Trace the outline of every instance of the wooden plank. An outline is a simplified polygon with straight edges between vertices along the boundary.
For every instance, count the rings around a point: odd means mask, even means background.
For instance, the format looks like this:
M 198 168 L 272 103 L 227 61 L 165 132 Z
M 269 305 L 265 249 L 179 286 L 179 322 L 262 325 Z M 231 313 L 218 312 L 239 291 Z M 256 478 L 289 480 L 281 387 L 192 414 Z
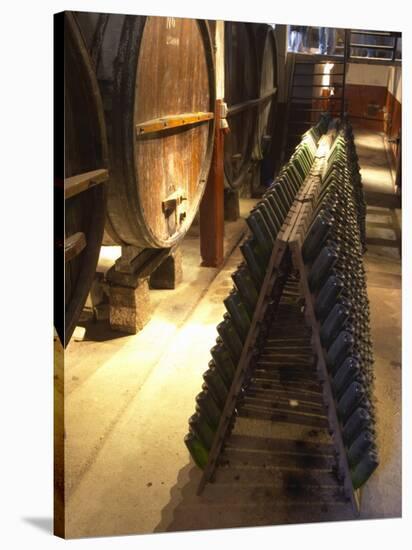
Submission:
M 74 258 L 79 255 L 86 246 L 86 238 L 84 232 L 78 232 L 65 239 L 64 247 L 65 249 L 65 262 L 69 262 Z
M 65 199 L 68 199 L 78 194 L 87 190 L 96 185 L 100 184 L 104 182 L 108 179 L 109 175 L 108 170 L 104 169 L 95 170 L 83 173 L 64 179 L 64 189 Z
M 323 401 L 321 397 L 321 391 L 316 392 L 310 391 L 306 391 L 305 388 L 297 388 L 297 386 L 289 386 L 280 381 L 276 381 L 272 389 L 267 389 L 259 388 L 253 380 L 248 386 L 247 395 L 249 398 L 253 397 L 265 400 L 277 400 L 282 401 L 298 400 L 299 402 L 323 405 Z
M 276 395 L 272 397 L 261 395 L 254 396 L 249 394 L 242 399 L 242 403 L 246 406 L 257 407 L 266 409 L 269 411 L 276 411 L 278 410 L 296 413 L 320 414 L 323 409 L 323 403 L 315 403 L 292 397 L 289 398 L 284 396 L 283 397 Z
M 136 124 L 136 136 L 146 135 L 150 133 L 168 130 L 173 128 L 191 125 L 210 120 L 214 118 L 214 112 L 200 112 L 181 113 L 180 114 L 164 116 Z
M 265 452 L 278 454 L 283 453 L 292 454 L 317 455 L 321 457 L 328 456 L 333 457 L 335 450 L 333 444 L 301 440 L 281 438 L 273 438 L 269 439 L 264 437 L 248 435 L 233 434 L 227 444 L 226 449 L 235 448 L 253 451 L 254 453 Z
M 326 416 L 293 411 L 289 409 L 282 409 L 274 410 L 260 406 L 242 405 L 238 411 L 238 416 L 255 419 L 268 420 L 274 422 L 289 423 L 310 426 L 316 428 L 328 428 L 329 426 L 328 420 Z

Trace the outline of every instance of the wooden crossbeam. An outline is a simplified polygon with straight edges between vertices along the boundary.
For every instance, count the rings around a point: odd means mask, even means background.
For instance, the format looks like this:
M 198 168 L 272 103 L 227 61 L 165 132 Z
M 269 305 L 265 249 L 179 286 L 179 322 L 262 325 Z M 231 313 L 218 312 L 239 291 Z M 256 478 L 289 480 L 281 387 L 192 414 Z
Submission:
M 81 193 L 93 187 L 106 181 L 109 177 L 108 170 L 104 169 L 95 170 L 79 174 L 71 177 L 65 178 L 64 183 L 64 191 L 65 199 L 68 199 Z
M 269 91 L 262 95 L 261 97 L 233 105 L 228 108 L 228 117 L 237 114 L 242 111 L 248 109 L 258 107 L 262 103 L 268 101 L 272 96 L 276 94 L 278 88 L 274 87 Z
M 173 128 L 186 126 L 208 121 L 214 118 L 214 112 L 188 112 L 174 115 L 170 115 L 153 119 L 136 124 L 136 135 L 137 137 L 151 133 L 167 130 Z

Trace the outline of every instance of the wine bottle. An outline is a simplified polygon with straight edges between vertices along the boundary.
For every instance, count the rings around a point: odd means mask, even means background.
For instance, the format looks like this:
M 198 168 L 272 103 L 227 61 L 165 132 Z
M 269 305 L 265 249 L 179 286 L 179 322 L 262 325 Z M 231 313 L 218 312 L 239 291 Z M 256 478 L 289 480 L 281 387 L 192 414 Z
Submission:
M 238 291 L 233 289 L 230 293 L 228 297 L 224 299 L 224 303 L 226 308 L 229 313 L 239 337 L 243 343 L 244 342 L 248 333 L 250 327 L 251 321 L 246 308 Z
M 221 412 L 218 406 L 211 393 L 206 389 L 201 392 L 197 395 L 195 400 L 200 413 L 202 415 L 206 418 L 209 424 L 215 431 L 218 427 L 221 415 Z
M 214 431 L 209 425 L 205 417 L 203 417 L 197 413 L 194 413 L 189 419 L 189 426 L 190 430 L 196 435 L 205 448 L 209 451 L 212 446 L 214 438 Z
M 327 360 L 328 366 L 333 373 L 338 369 L 348 355 L 352 352 L 354 345 L 354 340 L 353 335 L 345 331 L 341 331 L 338 335 L 333 342 L 329 348 L 327 354 Z
M 184 441 L 194 461 L 197 465 L 202 470 L 206 467 L 208 459 L 208 451 L 197 436 L 195 436 L 193 432 L 190 432 L 185 436 Z
M 357 382 L 352 382 L 341 397 L 338 402 L 338 413 L 343 423 L 345 423 L 354 410 L 360 405 L 365 397 L 365 391 L 364 387 Z
M 316 258 L 310 270 L 308 279 L 309 285 L 312 291 L 322 286 L 324 281 L 326 278 L 330 269 L 332 268 L 338 257 L 338 252 L 330 246 L 325 246 L 320 252 Z
M 230 353 L 233 361 L 236 366 L 242 354 L 243 344 L 236 331 L 232 320 L 226 312 L 224 315 L 223 321 L 217 325 L 217 331 L 223 342 Z
M 258 300 L 258 293 L 254 282 L 250 273 L 249 269 L 244 264 L 239 266 L 237 270 L 232 274 L 232 278 L 237 288 L 241 295 L 245 305 L 248 311 L 249 317 L 252 318 L 254 310 Z
M 216 341 L 216 345 L 212 347 L 211 352 L 212 357 L 215 365 L 219 372 L 222 373 L 222 378 L 224 378 L 226 386 L 230 388 L 236 369 L 236 367 L 227 348 L 226 347 L 219 336 Z
M 363 457 L 367 452 L 376 449 L 375 443 L 375 439 L 374 435 L 369 431 L 365 430 L 360 433 L 355 440 L 351 445 L 348 450 L 347 455 L 350 467 L 354 467 Z
M 378 459 L 376 452 L 369 451 L 351 472 L 351 475 L 353 487 L 356 490 L 366 482 L 375 470 L 379 464 Z
M 320 290 L 316 298 L 315 305 L 315 313 L 318 319 L 322 322 L 328 315 L 336 303 L 338 298 L 343 290 L 344 286 L 343 280 L 332 275 L 328 277 L 325 283 Z

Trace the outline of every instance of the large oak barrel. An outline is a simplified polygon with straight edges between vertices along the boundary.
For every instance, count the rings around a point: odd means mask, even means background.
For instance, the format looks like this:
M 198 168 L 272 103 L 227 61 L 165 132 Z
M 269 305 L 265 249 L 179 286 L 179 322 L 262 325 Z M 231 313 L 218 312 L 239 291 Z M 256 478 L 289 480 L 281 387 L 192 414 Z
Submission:
M 224 42 L 225 50 L 225 98 L 228 108 L 228 120 L 230 131 L 225 137 L 224 152 L 224 163 L 225 181 L 231 188 L 237 188 L 241 186 L 252 161 L 252 155 L 255 144 L 257 123 L 256 106 L 259 91 L 256 52 L 253 27 L 251 23 L 234 22 L 226 21 L 224 30 L 225 36 Z
M 258 64 L 259 84 L 259 103 L 257 115 L 258 116 L 256 136 L 256 145 L 254 153 L 254 158 L 261 163 L 261 183 L 265 184 L 273 179 L 276 161 L 275 140 L 277 105 L 278 73 L 276 40 L 274 30 L 270 25 L 264 24 L 255 24 L 255 38 Z
M 103 235 L 106 211 L 106 191 L 104 182 L 107 178 L 107 146 L 103 107 L 97 82 L 87 50 L 73 15 L 66 12 L 64 23 L 64 110 L 65 164 L 64 184 L 65 206 L 65 324 L 64 346 L 68 344 L 85 302 L 94 276 Z
M 255 31 L 256 49 L 257 53 L 259 77 L 259 93 L 260 103 L 258 109 L 257 144 L 259 158 L 262 158 L 268 150 L 275 131 L 275 123 L 277 99 L 278 74 L 277 67 L 277 52 L 275 36 L 273 28 L 270 25 L 262 24 L 256 26 Z
M 103 98 L 108 134 L 111 173 L 108 188 L 108 210 L 106 230 L 112 242 L 144 248 L 168 248 L 175 244 L 184 236 L 195 215 L 206 184 L 212 154 L 214 130 L 215 80 L 212 44 L 206 22 L 201 20 L 123 15 L 75 13 L 96 64 L 96 72 Z

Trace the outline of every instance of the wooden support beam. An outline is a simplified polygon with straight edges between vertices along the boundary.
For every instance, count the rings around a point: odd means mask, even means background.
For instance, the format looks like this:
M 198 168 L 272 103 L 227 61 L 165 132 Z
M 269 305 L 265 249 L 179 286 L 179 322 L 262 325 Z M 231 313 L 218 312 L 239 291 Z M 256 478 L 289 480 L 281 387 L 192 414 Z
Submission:
M 272 96 L 276 94 L 278 88 L 274 87 L 269 91 L 258 98 L 246 101 L 229 107 L 228 110 L 228 117 L 237 114 L 242 111 L 247 109 L 254 108 L 258 106 L 262 103 L 269 100 Z
M 104 169 L 98 169 L 93 171 L 87 172 L 70 177 L 64 179 L 64 189 L 65 199 L 68 199 L 76 195 L 89 189 L 94 186 L 102 183 L 106 181 L 109 177 L 108 170 Z
M 175 115 L 170 115 L 150 120 L 137 124 L 136 125 L 136 133 L 137 137 L 151 133 L 167 130 L 173 128 L 191 125 L 210 120 L 214 118 L 214 112 L 191 112 L 189 113 L 183 113 Z
M 214 147 L 211 166 L 204 194 L 200 204 L 200 217 L 199 221 L 200 231 L 200 247 L 202 262 L 202 266 L 209 267 L 218 267 L 223 263 L 224 253 L 224 172 L 223 165 L 224 143 L 224 135 L 220 125 L 220 117 L 222 100 L 218 99 L 215 105 L 215 115 L 216 119 Z

